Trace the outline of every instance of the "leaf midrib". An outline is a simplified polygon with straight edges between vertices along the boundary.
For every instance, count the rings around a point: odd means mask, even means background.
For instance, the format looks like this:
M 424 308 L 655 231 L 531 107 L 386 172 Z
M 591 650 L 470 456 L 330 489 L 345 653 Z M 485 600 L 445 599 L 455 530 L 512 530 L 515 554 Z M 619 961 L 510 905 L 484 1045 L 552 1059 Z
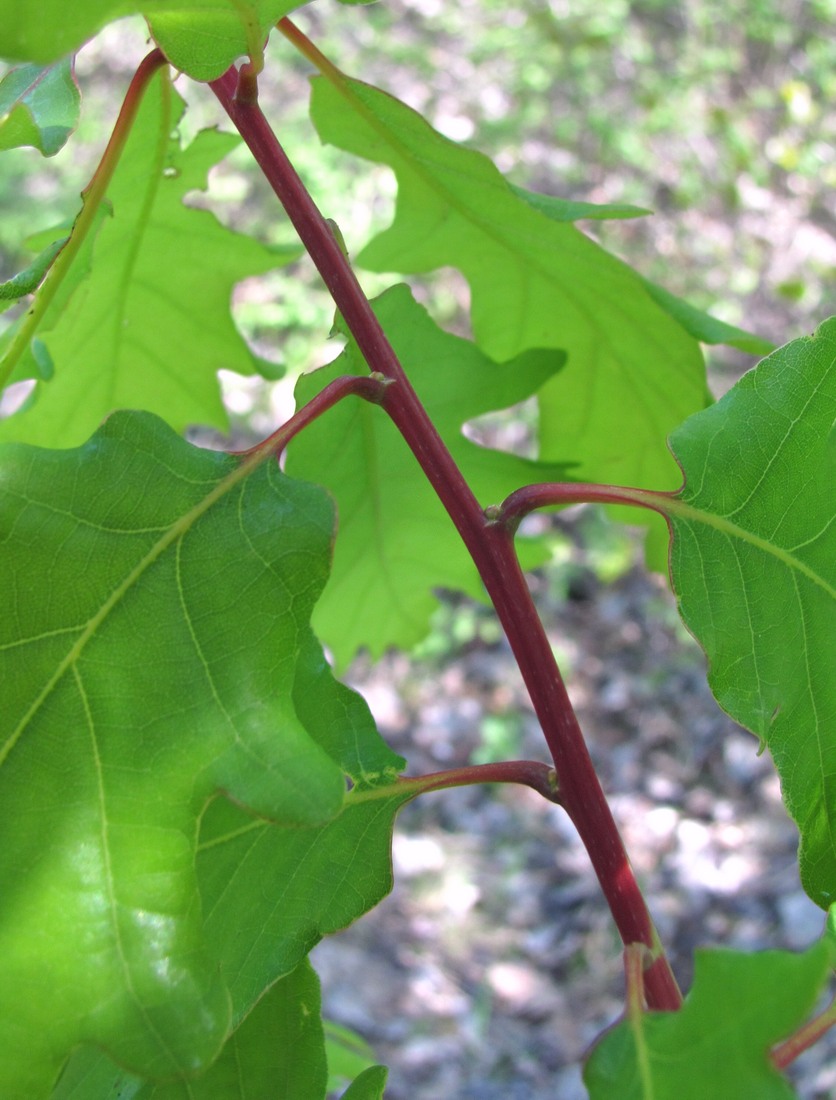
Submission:
M 219 482 L 204 498 L 173 523 L 130 571 L 81 630 L 75 642 L 69 649 L 17 725 L 0 748 L 0 765 L 1 767 L 36 714 L 67 671 L 74 666 L 89 642 L 126 595 L 168 548 L 180 538 L 223 497 L 232 490 L 269 456 L 268 452 L 256 453 L 245 459 Z

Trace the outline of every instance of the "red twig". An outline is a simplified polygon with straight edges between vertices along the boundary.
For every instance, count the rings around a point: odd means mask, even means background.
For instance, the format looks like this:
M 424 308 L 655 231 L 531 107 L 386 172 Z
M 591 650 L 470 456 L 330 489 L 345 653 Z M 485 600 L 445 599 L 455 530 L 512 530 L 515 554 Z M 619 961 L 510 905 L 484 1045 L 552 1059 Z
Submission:
M 544 630 L 536 612 L 514 550 L 512 533 L 505 526 L 490 522 L 457 467 L 405 375 L 333 233 L 321 215 L 260 110 L 254 93 L 252 73 L 245 65 L 240 79 L 234 68 L 210 84 L 278 196 L 319 271 L 365 359 L 372 369 L 397 382 L 384 393 L 382 404 L 408 444 L 453 521 L 474 560 L 512 647 L 552 754 L 562 800 L 588 851 L 624 943 L 644 943 L 651 955 L 644 974 L 647 1003 L 656 1009 L 675 1009 L 681 1005 L 681 995 L 657 935 L 596 774 Z

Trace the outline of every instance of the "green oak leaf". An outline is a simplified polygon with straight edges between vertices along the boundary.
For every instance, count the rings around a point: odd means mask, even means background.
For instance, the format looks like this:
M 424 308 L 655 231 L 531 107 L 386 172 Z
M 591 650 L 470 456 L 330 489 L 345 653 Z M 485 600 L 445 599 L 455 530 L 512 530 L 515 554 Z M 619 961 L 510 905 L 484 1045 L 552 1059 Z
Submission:
M 314 614 L 314 627 L 342 666 L 364 645 L 376 656 L 392 645 L 411 646 L 425 635 L 436 600 L 432 590 L 444 587 L 462 590 L 481 598 L 482 590 L 477 572 L 446 512 L 401 437 L 381 408 L 350 397 L 302 432 L 288 448 L 287 470 L 326 486 L 338 502 L 339 528 L 331 579 Z M 535 462 L 475 445 L 463 436 L 462 423 L 492 410 L 510 407 L 534 393 L 562 367 L 563 357 L 558 351 L 531 351 L 501 365 L 488 360 L 472 343 L 441 331 L 403 284 L 389 289 L 372 306 L 435 426 L 483 506 L 498 502 L 522 484 L 565 477 L 564 466 Z M 296 399 L 301 406 L 340 374 L 368 374 L 368 367 L 352 342 L 343 354 L 326 368 L 300 378 Z
M 206 1073 L 188 1082 L 172 1082 L 147 1086 L 136 1094 L 136 1100 L 225 1100 L 235 1098 L 321 1100 L 325 1097 L 327 1073 L 324 1033 L 320 1012 L 320 991 L 318 978 L 308 961 L 304 959 L 294 971 L 273 985 L 227 1042 L 220 1056 Z
M 703 1100 L 740 1100 L 745 1097 L 761 1100 L 792 1100 L 795 1094 L 788 1082 L 769 1060 L 769 1049 L 803 1023 L 812 1011 L 828 977 L 832 960 L 828 946 L 822 940 L 803 954 L 771 951 L 748 955 L 725 949 L 704 949 L 696 951 L 694 983 L 680 1012 L 641 1014 L 638 1020 L 623 1019 L 596 1045 L 583 1074 L 592 1100 Z
M 653 300 L 686 330 L 694 339 L 706 344 L 725 344 L 753 354 L 767 354 L 774 349 L 774 345 L 742 329 L 722 321 L 696 308 L 647 279 L 640 277 L 644 288 Z M 526 190 L 512 185 L 511 189 L 516 195 L 556 222 L 572 222 L 583 219 L 603 220 L 631 218 L 651 214 L 650 210 L 628 205 L 575 202 Z
M 45 1097 L 68 1053 L 80 1043 L 95 1043 L 132 1071 L 148 1077 L 196 1072 L 213 1060 L 226 1038 L 232 1011 L 244 1013 L 271 982 L 296 966 L 301 954 L 256 990 L 248 976 L 249 1004 L 236 994 L 243 979 L 220 959 L 220 947 L 204 927 L 194 869 L 198 824 L 208 803 L 221 791 L 253 812 L 289 827 L 280 833 L 293 839 L 339 815 L 345 796 L 344 757 L 355 768 L 358 790 L 390 776 L 401 761 L 379 745 L 372 725 L 354 729 L 348 690 L 334 684 L 308 626 L 311 609 L 328 576 L 334 509 L 323 490 L 285 477 L 273 462 L 198 450 L 148 413 L 116 413 L 84 446 L 65 452 L 14 444 L 0 446 L 0 548 L 0 675 L 5 691 L 0 723 L 0 895 L 0 1094 L 11 1099 Z M 316 683 L 319 698 L 299 709 L 296 694 Z M 359 739 L 373 740 L 365 767 Z
M 229 1097 L 303 1097 L 307 1100 L 321 1100 L 325 1093 L 327 1044 L 320 1014 L 320 992 L 318 978 L 306 959 L 295 970 L 274 984 L 227 1041 L 218 1058 L 204 1074 L 186 1081 L 176 1081 L 154 1084 L 125 1074 L 107 1057 L 89 1048 L 77 1052 L 69 1062 L 50 1100 L 225 1100 Z
M 297 252 L 277 252 L 223 228 L 211 213 L 184 206 L 186 193 L 205 187 L 208 170 L 237 144 L 238 138 L 215 131 L 203 131 L 185 151 L 171 135 L 184 107 L 163 73 L 151 82 L 108 192 L 112 216 L 103 218 L 85 265 L 86 278 L 74 279 L 70 268 L 71 295 L 62 297 L 62 311 L 53 310 L 38 332 L 56 368 L 53 380 L 38 385 L 35 403 L 0 424 L 0 439 L 21 439 L 44 446 L 77 446 L 115 408 L 144 408 L 164 416 L 177 431 L 197 422 L 223 429 L 228 425 L 216 373 L 221 368 L 248 374 L 255 369 L 253 357 L 229 315 L 233 284 L 244 278 L 285 264 Z
M 781 778 L 784 801 L 801 831 L 800 869 L 805 888 L 815 902 L 827 908 L 836 895 L 836 683 L 832 670 L 836 647 L 836 531 L 834 497 L 836 482 L 836 319 L 830 319 L 812 337 L 796 340 L 775 352 L 742 378 L 717 405 L 689 419 L 671 435 L 671 446 L 686 478 L 681 492 L 664 505 L 672 525 L 671 574 L 683 619 L 708 654 L 710 687 L 724 710 L 768 745 Z
M 232 998 L 233 1023 L 241 1019 L 264 988 L 291 970 L 324 936 L 346 927 L 378 903 L 392 888 L 391 837 L 396 813 L 412 798 L 392 780 L 384 787 L 349 794 L 341 814 L 322 827 L 283 828 L 249 817 L 223 798 L 211 804 L 202 823 L 197 862 L 207 940 L 227 978 Z
M 205 81 L 216 78 L 243 54 L 258 54 L 272 25 L 305 0 L 74 0 L 70 5 L 63 0 L 45 0 L 21 5 L 17 0 L 0 0 L 0 57 L 47 63 L 77 50 L 108 23 L 130 14 L 143 14 L 148 20 L 153 34 L 173 65 L 195 79 Z
M 52 156 L 62 148 L 78 123 L 80 104 L 80 94 L 74 78 L 71 59 L 64 58 L 54 64 L 46 66 L 28 64 L 9 71 L 0 82 L 0 150 L 24 146 L 34 146 L 45 156 Z
M 674 426 L 709 402 L 702 352 L 696 340 L 649 295 L 640 277 L 570 224 L 557 222 L 514 192 L 493 164 L 481 154 L 458 145 L 435 132 L 421 116 L 392 97 L 330 68 L 313 82 L 312 117 L 322 140 L 393 169 L 399 186 L 395 222 L 361 251 L 356 263 L 376 271 L 425 272 L 449 265 L 461 270 L 471 286 L 474 339 L 489 357 L 502 362 L 528 348 L 563 348 L 568 355 L 567 367 L 539 395 L 542 457 L 577 462 L 578 479 L 675 488 L 677 472 L 663 441 Z

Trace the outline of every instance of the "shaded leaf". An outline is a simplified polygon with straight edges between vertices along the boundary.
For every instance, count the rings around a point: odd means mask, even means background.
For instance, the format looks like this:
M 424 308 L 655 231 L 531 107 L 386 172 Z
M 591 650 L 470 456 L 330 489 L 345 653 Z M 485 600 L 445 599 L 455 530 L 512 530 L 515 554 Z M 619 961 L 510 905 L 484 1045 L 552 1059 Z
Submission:
M 183 205 L 187 192 L 205 187 L 208 170 L 237 144 L 238 138 L 215 131 L 203 131 L 185 151 L 170 135 L 184 108 L 163 74 L 152 80 L 108 192 L 114 216 L 104 219 L 81 271 L 87 278 L 72 277 L 60 311 L 53 311 L 38 331 L 55 364 L 55 378 L 39 386 L 34 406 L 0 424 L 0 438 L 24 440 L 46 446 L 69 446 L 81 443 L 113 408 L 144 408 L 161 414 L 177 431 L 197 422 L 224 430 L 227 423 L 216 372 L 222 368 L 249 374 L 255 369 L 253 358 L 230 317 L 230 292 L 238 280 L 285 264 L 296 252 L 277 252 L 223 228 L 210 213 Z
M 410 646 L 425 635 L 436 600 L 432 590 L 445 587 L 482 595 L 478 573 L 444 509 L 397 431 L 380 408 L 352 398 L 345 400 L 298 436 L 289 447 L 287 470 L 325 485 L 338 503 L 339 527 L 331 579 L 315 612 L 314 627 L 343 666 L 361 646 L 367 646 L 375 657 L 391 645 Z M 535 462 L 475 445 L 462 435 L 463 422 L 495 409 L 507 408 L 536 392 L 562 366 L 563 356 L 556 351 L 532 351 L 504 365 L 491 362 L 471 343 L 441 331 L 402 284 L 385 292 L 374 304 L 375 311 L 433 423 L 483 505 L 495 503 L 523 483 L 565 477 L 565 467 Z M 296 399 L 301 406 L 339 374 L 367 374 L 369 369 L 352 342 L 343 354 L 328 367 L 299 379 Z
M 45 156 L 52 156 L 61 149 L 77 125 L 80 106 L 80 94 L 74 78 L 71 59 L 64 58 L 50 66 L 24 65 L 10 71 L 0 82 L 0 150 L 24 146 L 34 146 Z
M 663 441 L 676 424 L 709 401 L 701 351 L 695 339 L 650 298 L 640 277 L 569 224 L 559 224 L 518 196 L 488 159 L 441 136 L 417 113 L 381 91 L 330 70 L 313 81 L 312 117 L 323 140 L 362 157 L 391 166 L 399 182 L 395 221 L 357 256 L 357 263 L 377 271 L 424 272 L 451 265 L 462 271 L 471 286 L 473 329 L 477 343 L 493 360 L 507 360 L 528 348 L 565 348 L 568 366 L 539 395 L 542 457 L 579 463 L 578 478 L 674 488 L 677 474 Z
M 297 826 L 324 822 L 339 812 L 345 794 L 344 770 L 329 753 L 359 737 L 358 731 L 334 731 L 329 713 L 347 714 L 346 704 L 327 676 L 306 622 L 327 574 L 334 513 L 323 491 L 288 479 L 274 466 L 192 448 L 149 414 L 114 414 L 86 445 L 68 453 L 7 444 L 0 451 L 0 569 L 15 582 L 0 586 L 0 678 L 5 686 L 0 743 L 0 890 L 4 899 L 0 930 L 0 1095 L 35 1099 L 46 1094 L 71 1048 L 83 1041 L 98 1043 L 128 1068 L 149 1076 L 197 1070 L 214 1057 L 226 1036 L 231 1004 L 223 972 L 204 938 L 193 864 L 198 818 L 214 792 L 222 790 L 257 813 Z M 321 698 L 300 717 L 293 696 L 301 666 L 305 676 L 317 678 Z M 324 729 L 307 728 L 324 712 Z
M 717 405 L 689 419 L 671 436 L 671 446 L 685 474 L 684 488 L 666 506 L 673 529 L 671 572 L 683 619 L 707 652 L 711 688 L 724 710 L 767 744 L 780 774 L 784 801 L 801 831 L 800 865 L 806 891 L 824 908 L 836 897 L 836 680 L 833 675 L 833 655 L 836 650 L 836 534 L 834 490 L 836 483 L 836 319 L 830 319 L 813 336 L 783 346 L 745 376 Z
M 642 1014 L 637 1021 L 624 1020 L 604 1035 L 585 1066 L 584 1078 L 592 1100 L 704 1100 L 708 1097 L 729 1100 L 751 1097 L 760 1100 L 792 1100 L 795 1094 L 787 1080 L 770 1064 L 769 1049 L 805 1021 L 826 982 L 832 962 L 827 944 L 820 942 L 803 954 L 773 951 L 749 955 L 722 949 L 705 949 L 696 951 L 694 984 L 679 1012 Z

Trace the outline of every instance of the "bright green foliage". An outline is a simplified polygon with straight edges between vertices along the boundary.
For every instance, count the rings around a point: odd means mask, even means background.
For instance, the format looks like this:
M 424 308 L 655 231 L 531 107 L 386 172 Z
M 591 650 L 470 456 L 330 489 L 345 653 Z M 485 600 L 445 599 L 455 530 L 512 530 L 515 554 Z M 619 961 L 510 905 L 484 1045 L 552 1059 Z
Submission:
M 73 452 L 43 451 L 19 444 L 4 447 L 0 526 L 4 575 L 15 580 L 0 587 L 0 678 L 4 685 L 0 794 L 4 808 L 0 855 L 0 887 L 4 900 L 0 938 L 0 1090 L 8 1098 L 43 1096 L 71 1046 L 85 1039 L 103 1044 L 123 1063 L 151 1074 L 199 1068 L 216 1053 L 226 1034 L 231 1002 L 214 955 L 207 950 L 195 893 L 194 862 L 197 822 L 207 800 L 220 788 L 257 812 L 292 825 L 313 825 L 339 813 L 345 793 L 340 756 L 351 756 L 360 737 L 346 689 L 335 687 L 306 622 L 327 575 L 333 512 L 322 490 L 288 480 L 272 463 L 258 464 L 192 448 L 148 414 L 115 414 L 85 447 Z M 300 680 L 318 691 L 299 708 L 294 698 Z M 372 744 L 376 767 L 392 759 Z M 367 737 L 375 734 L 364 709 Z
M 288 471 L 311 478 L 331 490 L 338 505 L 339 527 L 331 579 L 314 613 L 313 626 L 344 665 L 362 645 L 378 656 L 390 645 L 410 646 L 425 636 L 436 601 L 432 590 L 444 587 L 482 594 L 477 571 L 438 499 L 403 440 L 380 408 L 358 400 L 346 400 L 299 436 L 289 447 Z M 556 480 L 565 475 L 565 468 L 479 447 L 462 436 L 462 423 L 495 409 L 507 408 L 533 394 L 561 368 L 564 356 L 554 351 L 532 351 L 502 365 L 485 358 L 473 344 L 443 332 L 414 300 L 406 286 L 393 287 L 375 302 L 376 312 L 425 408 L 483 506 L 497 502 L 514 489 L 531 481 Z M 330 367 L 300 378 L 296 397 L 302 405 L 338 375 L 368 373 L 368 367 L 352 343 Z
M 720 1100 L 792 1100 L 795 1092 L 769 1061 L 769 1049 L 806 1020 L 826 982 L 833 962 L 832 947 L 822 940 L 802 954 L 774 951 L 749 955 L 724 949 L 704 949 L 696 951 L 694 983 L 682 1010 L 676 1013 L 644 1013 L 621 1022 L 598 1043 L 586 1067 L 584 1077 L 592 1100 L 705 1100 L 710 1097 Z
M 207 170 L 237 145 L 237 139 L 216 131 L 203 131 L 186 151 L 170 136 L 184 108 L 163 74 L 151 83 L 108 192 L 114 216 L 103 221 L 92 247 L 92 268 L 48 327 L 39 331 L 55 365 L 55 379 L 38 387 L 36 404 L 0 425 L 0 436 L 54 447 L 78 445 L 113 408 L 142 408 L 159 413 L 178 431 L 195 422 L 224 428 L 227 422 L 216 375 L 220 367 L 250 374 L 255 368 L 253 357 L 234 325 L 229 310 L 231 289 L 239 279 L 282 265 L 293 253 L 271 251 L 252 239 L 226 231 L 209 212 L 184 207 L 183 198 L 189 191 L 205 187 Z
M 218 76 L 239 56 L 250 53 L 257 55 L 270 28 L 277 20 L 300 5 L 292 0 L 74 0 L 70 5 L 64 0 L 40 0 L 36 3 L 21 4 L 16 0 L 0 0 L 0 57 L 41 62 L 53 61 L 78 49 L 104 25 L 125 15 L 141 13 L 149 19 L 152 31 L 173 65 L 198 80 L 210 80 Z
M 362 157 L 392 166 L 399 184 L 396 221 L 359 253 L 357 263 L 377 271 L 424 272 L 452 264 L 463 272 L 471 286 L 473 329 L 477 343 L 492 359 L 506 360 L 531 347 L 565 348 L 568 367 L 539 395 L 543 457 L 578 463 L 577 478 L 674 488 L 678 477 L 663 440 L 675 425 L 708 402 L 702 355 L 696 341 L 649 296 L 640 277 L 569 224 L 557 222 L 514 192 L 488 158 L 443 138 L 418 114 L 385 93 L 335 72 L 334 76 L 315 78 L 311 114 L 322 139 Z
M 80 105 L 80 96 L 69 59 L 64 59 L 51 66 L 25 65 L 11 71 L 0 82 L 0 150 L 21 146 L 33 146 L 46 156 L 52 156 L 61 149 L 77 125 Z
M 832 661 L 836 648 L 836 534 L 833 499 L 836 471 L 833 425 L 836 414 L 836 319 L 831 319 L 813 336 L 786 345 L 745 376 L 717 405 L 688 420 L 671 436 L 671 446 L 685 473 L 685 486 L 669 510 L 674 535 L 670 566 L 683 617 L 708 654 L 710 686 L 723 708 L 767 744 L 780 774 L 785 802 L 801 831 L 801 872 L 806 891 L 824 908 L 836 897 L 836 683 Z

